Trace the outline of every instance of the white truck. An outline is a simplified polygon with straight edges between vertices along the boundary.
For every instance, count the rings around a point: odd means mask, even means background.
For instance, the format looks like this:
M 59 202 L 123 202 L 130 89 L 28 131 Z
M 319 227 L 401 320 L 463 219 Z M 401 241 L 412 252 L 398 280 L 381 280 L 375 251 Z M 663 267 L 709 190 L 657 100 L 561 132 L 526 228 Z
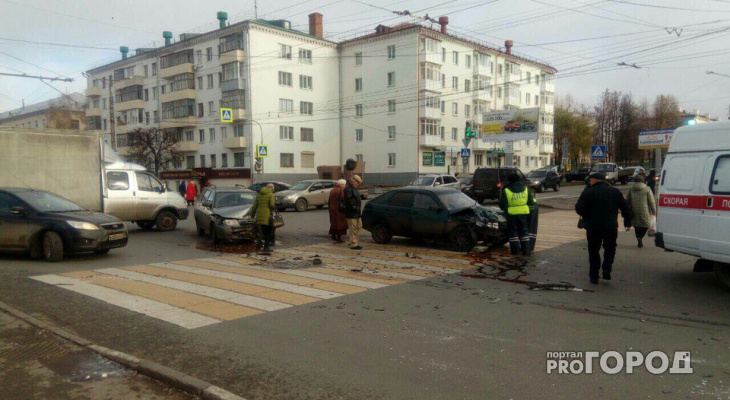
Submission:
M 93 211 L 100 211 L 114 216 L 124 221 L 134 222 L 145 230 L 156 226 L 158 230 L 170 231 L 175 229 L 178 221 L 188 218 L 189 212 L 186 202 L 177 192 L 167 190 L 164 184 L 142 166 L 120 161 L 116 153 L 103 141 L 99 132 L 92 131 L 37 130 L 1 127 L 0 135 L 0 187 L 15 187 L 40 189 L 55 193 Z
M 593 172 L 600 172 L 606 174 L 606 179 L 611 185 L 615 185 L 618 180 L 619 182 L 619 171 L 622 169 L 614 163 L 610 163 L 606 162 L 606 163 L 597 163 L 593 169 Z

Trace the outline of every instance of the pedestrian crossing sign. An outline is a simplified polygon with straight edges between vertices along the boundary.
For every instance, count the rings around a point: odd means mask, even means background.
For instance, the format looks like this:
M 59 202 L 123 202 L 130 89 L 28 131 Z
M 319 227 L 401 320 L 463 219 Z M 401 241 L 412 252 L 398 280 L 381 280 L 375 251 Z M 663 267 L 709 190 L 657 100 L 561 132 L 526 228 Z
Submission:
M 606 146 L 604 145 L 593 145 L 591 148 L 591 158 L 594 159 L 604 159 L 606 156 Z
M 262 145 L 257 145 L 256 156 L 258 158 L 264 158 L 268 157 L 268 145 L 266 145 L 260 144 Z
M 220 111 L 220 117 L 221 123 L 233 123 L 232 109 L 230 108 L 221 108 Z

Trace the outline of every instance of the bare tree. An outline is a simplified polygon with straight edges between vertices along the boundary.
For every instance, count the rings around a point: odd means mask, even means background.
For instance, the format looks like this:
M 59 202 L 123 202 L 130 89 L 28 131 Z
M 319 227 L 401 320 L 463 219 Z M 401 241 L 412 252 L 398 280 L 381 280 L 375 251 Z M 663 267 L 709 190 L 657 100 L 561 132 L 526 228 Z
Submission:
M 607 88 L 599 98 L 599 103 L 595 108 L 595 118 L 596 128 L 594 138 L 594 144 L 602 144 L 606 145 L 607 151 L 607 156 L 609 160 L 615 159 L 615 143 L 620 124 L 620 113 L 621 93 L 617 91 L 610 92 Z
M 572 96 L 568 95 L 557 100 L 555 107 L 555 129 L 556 159 L 561 160 L 565 155 L 565 159 L 574 160 L 576 165 L 580 165 L 582 158 L 589 153 L 589 149 L 593 135 L 593 128 L 587 110 L 583 107 L 576 104 Z M 563 139 L 567 139 L 568 148 L 563 148 Z
M 178 141 L 178 137 L 174 132 L 160 131 L 154 128 L 148 129 L 137 128 L 135 131 L 128 133 L 129 155 L 130 160 L 139 164 L 158 175 L 162 171 L 177 163 L 179 159 L 175 152 Z
M 677 126 L 680 114 L 679 103 L 676 97 L 672 95 L 658 95 L 653 105 L 655 129 L 667 129 L 676 128 Z

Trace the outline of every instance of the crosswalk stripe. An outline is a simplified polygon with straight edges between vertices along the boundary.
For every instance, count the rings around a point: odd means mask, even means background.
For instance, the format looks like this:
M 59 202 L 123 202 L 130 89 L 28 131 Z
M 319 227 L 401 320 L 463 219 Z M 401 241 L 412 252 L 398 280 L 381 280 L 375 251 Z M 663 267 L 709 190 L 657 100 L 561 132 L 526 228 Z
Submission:
M 183 272 L 236 281 L 288 292 L 323 299 L 328 299 L 341 296 L 341 293 L 317 289 L 315 288 L 260 278 L 236 273 L 223 272 L 214 270 L 194 267 L 173 263 L 154 263 L 149 265 L 151 265 Z M 245 270 L 241 269 L 242 274 Z
M 325 257 L 321 257 L 325 267 L 328 267 L 333 265 L 345 267 L 345 269 L 357 269 L 365 267 L 389 272 L 406 274 L 412 276 L 424 277 L 424 278 L 438 275 L 442 273 L 429 270 L 419 269 L 411 267 L 399 267 L 380 264 L 375 265 L 365 264 L 359 261 L 342 259 L 336 259 Z
M 56 275 L 44 275 L 30 278 L 51 285 L 59 285 L 63 288 L 81 294 L 142 314 L 167 322 L 189 329 L 197 328 L 218 323 L 220 320 L 203 315 L 164 303 L 129 294 L 73 278 Z
M 437 267 L 460 265 L 470 266 L 470 262 L 463 260 L 451 259 L 433 256 L 423 257 L 417 256 L 420 258 L 416 259 L 405 256 L 405 253 L 379 250 L 359 250 L 355 251 L 343 248 L 334 248 L 326 246 L 318 246 L 314 245 L 305 247 L 308 249 L 320 249 L 329 253 L 344 255 L 356 255 L 366 257 L 371 257 L 386 260 L 409 262 L 416 261 L 424 265 L 429 265 Z M 290 249 L 299 250 L 306 249 L 304 247 L 296 247 Z
M 430 260 L 444 262 L 466 265 L 471 265 L 472 261 L 463 259 L 448 257 L 443 257 L 427 254 L 428 253 L 419 254 L 419 252 L 413 251 L 404 252 L 388 250 L 372 250 L 368 248 L 358 251 L 365 255 L 370 254 L 379 254 L 389 256 L 403 256 L 410 260 L 412 259 L 403 255 L 406 253 L 412 253 L 420 258 L 421 254 L 425 257 L 418 259 L 425 260 Z M 330 245 L 321 244 L 319 245 L 312 245 L 307 247 L 320 249 L 329 249 L 335 246 Z
M 357 272 L 364 274 L 368 274 L 378 276 L 383 276 L 396 278 L 413 281 L 425 279 L 425 277 L 421 276 L 405 274 L 403 273 L 391 272 L 379 269 L 372 269 L 362 267 L 356 270 Z M 330 269 L 334 269 L 348 271 L 353 271 L 353 267 L 338 265 L 327 264 L 326 268 Z
M 390 261 L 386 260 L 372 259 L 366 257 L 352 256 L 344 256 L 340 255 L 330 254 L 326 257 L 338 260 L 354 260 L 366 263 L 405 267 L 409 267 L 418 269 L 427 270 L 442 274 L 458 273 L 460 269 L 445 268 L 428 266 L 410 262 Z M 276 253 L 292 254 L 302 256 L 318 255 L 321 252 L 314 251 L 281 249 L 276 251 Z
M 209 297 L 266 311 L 273 311 L 290 307 L 290 305 L 283 303 L 220 289 L 193 283 L 158 277 L 132 271 L 115 268 L 98 269 L 98 272 L 138 281 L 150 283 L 191 293 L 198 294 Z
M 367 245 L 367 249 L 386 250 L 386 251 L 411 252 L 421 256 L 428 257 L 435 256 L 453 259 L 457 259 L 469 261 L 469 257 L 464 253 L 441 250 L 430 248 L 405 246 L 401 245 L 393 244 L 382 245 L 374 243 L 370 238 Z M 328 245 L 332 247 L 336 247 L 339 245 L 332 244 Z
M 61 274 L 61 275 L 82 280 L 130 294 L 165 303 L 215 318 L 221 320 L 230 320 L 237 319 L 262 313 L 262 311 L 222 301 L 142 282 L 121 279 L 111 276 L 97 273 L 93 271 L 79 271 Z

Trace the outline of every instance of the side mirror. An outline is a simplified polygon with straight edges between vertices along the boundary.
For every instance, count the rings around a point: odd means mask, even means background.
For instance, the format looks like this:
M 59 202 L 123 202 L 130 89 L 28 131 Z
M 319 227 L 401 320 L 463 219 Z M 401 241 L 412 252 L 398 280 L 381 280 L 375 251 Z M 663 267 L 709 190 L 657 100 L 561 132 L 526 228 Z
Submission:
M 27 209 L 24 207 L 21 206 L 11 207 L 10 212 L 11 214 L 23 216 L 27 215 Z
M 204 207 L 208 208 L 212 207 L 212 203 L 211 201 L 207 201 L 205 200 L 201 202 L 201 205 Z
M 435 181 L 434 186 L 439 186 L 442 184 L 440 182 L 436 182 Z
M 159 191 L 160 194 L 161 192 L 161 194 L 166 192 L 166 188 L 165 187 L 161 187 Z
M 437 205 L 431 205 L 429 208 L 430 211 L 439 212 L 441 211 L 441 208 Z

